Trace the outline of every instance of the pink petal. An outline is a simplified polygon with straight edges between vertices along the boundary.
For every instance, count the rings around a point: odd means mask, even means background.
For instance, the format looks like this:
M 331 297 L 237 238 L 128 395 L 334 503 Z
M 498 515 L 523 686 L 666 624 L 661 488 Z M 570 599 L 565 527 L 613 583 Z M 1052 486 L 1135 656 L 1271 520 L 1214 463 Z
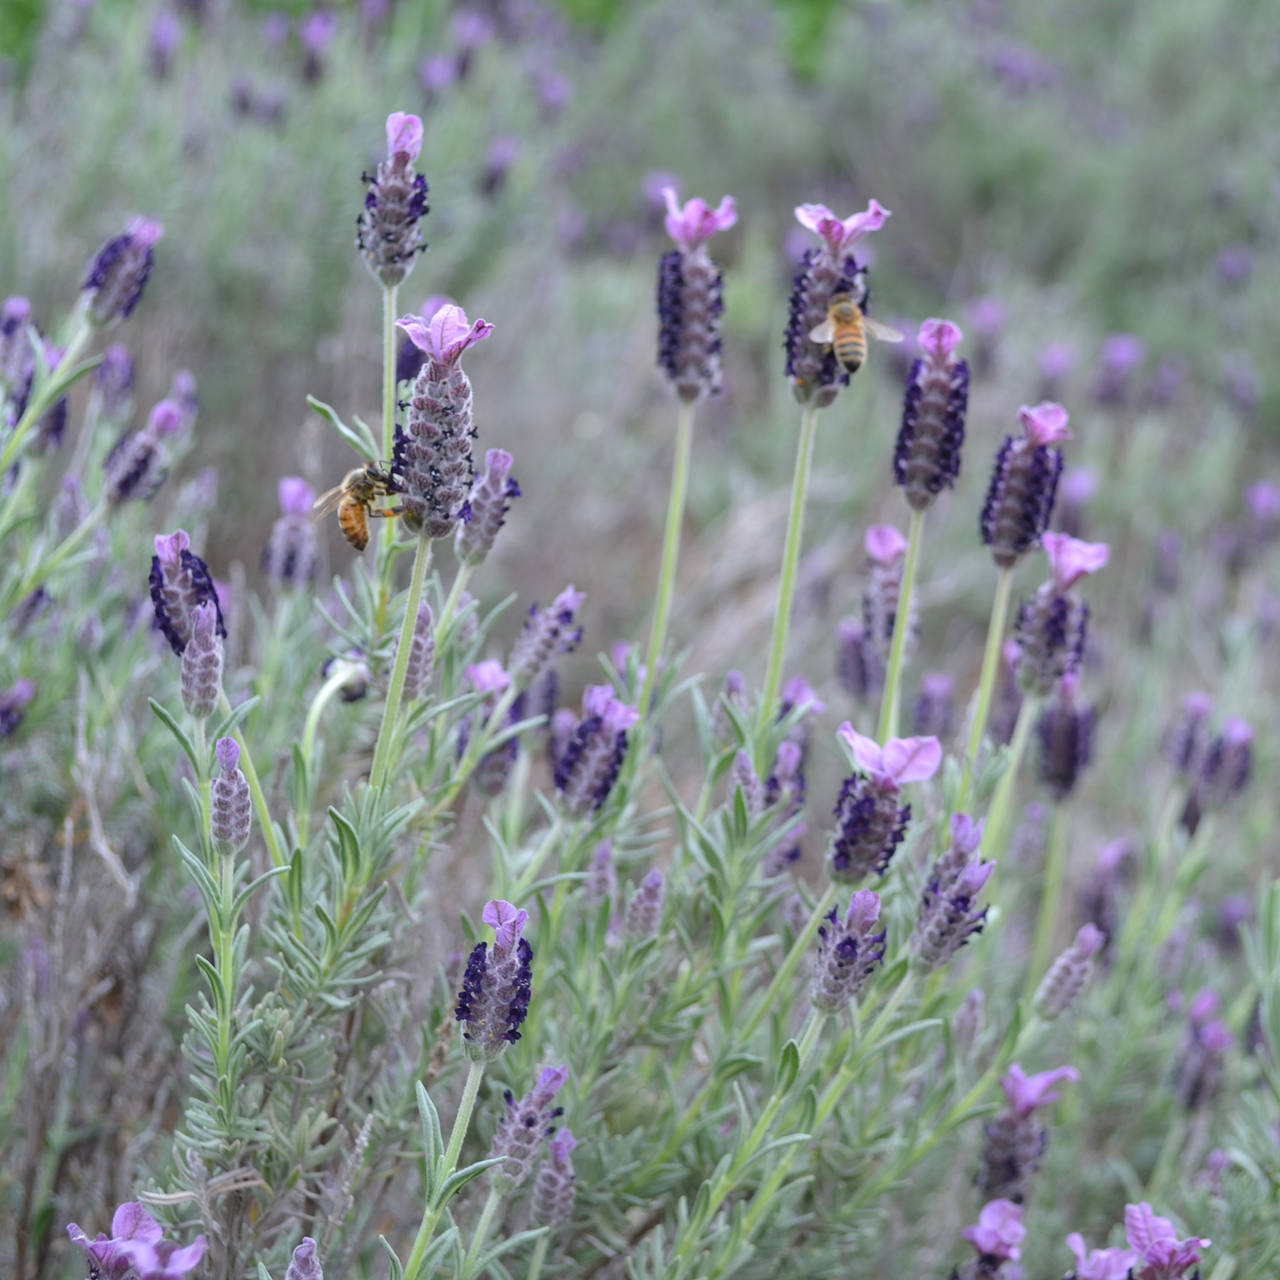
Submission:
M 1077 954 L 1086 958 L 1095 954 L 1105 941 L 1105 935 L 1093 923 L 1087 923 L 1077 933 L 1073 945 Z
M 943 366 L 957 345 L 961 342 L 963 335 L 959 327 L 947 320 L 932 318 L 925 320 L 919 330 L 917 340 L 919 345 L 932 359 L 935 364 Z
M 420 153 L 423 136 L 423 125 L 421 119 L 415 115 L 395 111 L 388 116 L 386 125 L 388 152 L 392 158 L 404 154 L 410 163 L 416 161 Z
M 821 234 L 820 227 L 827 222 L 839 222 L 832 210 L 821 204 L 806 204 L 794 208 L 795 216 L 802 226 L 811 231 Z
M 516 947 L 528 918 L 528 912 L 523 909 L 518 909 L 504 900 L 492 900 L 485 905 L 482 914 L 482 921 L 494 928 L 497 946 L 502 950 L 511 952 Z
M 867 530 L 864 540 L 865 549 L 872 560 L 886 568 L 891 568 L 901 559 L 907 548 L 907 540 L 894 525 L 873 525 Z
M 201 1235 L 189 1246 L 174 1250 L 167 1260 L 162 1274 L 165 1280 L 178 1280 L 199 1265 L 204 1255 L 206 1244 L 205 1236 Z
M 609 710 L 610 705 L 615 699 L 615 692 L 612 686 L 608 685 L 586 686 L 583 695 L 583 717 L 602 716 Z
M 171 435 L 178 431 L 182 425 L 184 416 L 181 407 L 166 398 L 157 403 L 153 408 L 149 417 L 148 429 L 162 437 Z
M 1036 447 L 1072 438 L 1068 425 L 1068 414 L 1063 406 L 1054 402 L 1045 401 L 1034 407 L 1022 406 L 1019 410 L 1019 416 L 1028 438 Z
M 131 219 L 126 228 L 127 233 L 136 244 L 144 248 L 152 248 L 163 235 L 163 226 L 159 221 L 139 216 Z
M 810 713 L 822 714 L 827 706 L 818 696 L 813 688 L 803 676 L 797 674 L 783 686 L 782 695 L 783 701 L 797 707 L 808 704 Z
M 540 1075 L 538 1085 L 539 1090 L 549 1090 L 553 1096 L 566 1083 L 569 1074 L 566 1066 L 562 1065 L 557 1067 L 548 1067 L 543 1069 Z
M 942 762 L 942 749 L 937 737 L 917 737 L 906 739 L 891 738 L 885 744 L 882 755 L 884 771 L 899 785 L 915 782 L 923 782 L 933 777 Z
M 560 1128 L 549 1141 L 548 1145 L 554 1159 L 563 1166 L 579 1143 L 568 1128 Z
M 181 552 L 190 550 L 190 539 L 186 531 L 180 529 L 170 535 L 156 536 L 154 544 L 156 555 L 163 565 L 175 573 L 180 570 Z
M 476 691 L 486 695 L 504 690 L 510 686 L 511 678 L 498 660 L 490 659 L 477 664 L 471 664 L 466 669 L 466 674 Z
M 496 487 L 501 487 L 507 479 L 514 461 L 510 453 L 501 449 L 488 449 L 485 456 L 485 474 L 490 483 Z
M 1041 538 L 1047 554 L 1055 586 L 1059 592 L 1065 592 L 1082 577 L 1097 571 L 1107 563 L 1109 556 L 1108 544 L 1092 544 L 1071 537 L 1063 533 L 1047 532 Z
M 567 612 L 576 614 L 581 607 L 586 597 L 586 593 L 576 590 L 571 583 L 554 599 L 552 607 L 555 612 Z
M 881 902 L 879 896 L 871 890 L 862 889 L 855 892 L 852 896 L 845 920 L 846 927 L 851 931 L 857 931 L 868 927 L 878 920 L 881 908 Z
M 735 198 L 728 196 L 723 198 L 718 208 L 713 210 L 700 198 L 691 199 L 681 210 L 674 188 L 668 186 L 661 190 L 668 210 L 665 220 L 666 230 L 675 242 L 688 252 L 694 252 L 714 234 L 735 225 L 737 219 Z
M 872 231 L 879 229 L 890 215 L 890 211 L 884 210 L 874 198 L 869 204 L 867 210 L 842 221 L 826 206 L 818 204 L 803 205 L 795 208 L 795 216 L 802 226 L 820 235 L 825 241 L 832 256 L 839 258 L 856 243 Z
M 954 848 L 961 853 L 970 854 L 979 848 L 985 824 L 984 819 L 975 823 L 969 815 L 962 813 L 955 813 L 951 819 L 951 841 Z
M 879 746 L 874 740 L 859 734 L 847 720 L 836 733 L 850 748 L 855 764 L 865 772 L 877 776 L 884 776 L 883 755 Z

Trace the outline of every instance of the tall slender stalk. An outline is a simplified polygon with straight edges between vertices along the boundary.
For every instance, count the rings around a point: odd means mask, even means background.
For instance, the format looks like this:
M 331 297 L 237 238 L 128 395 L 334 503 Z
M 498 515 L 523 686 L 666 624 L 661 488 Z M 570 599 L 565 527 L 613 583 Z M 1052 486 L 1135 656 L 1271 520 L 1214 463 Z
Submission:
M 1039 708 L 1039 698 L 1033 694 L 1026 694 L 1022 700 L 1010 746 L 1006 770 L 1000 779 L 989 808 L 984 831 L 983 850 L 988 858 L 999 859 L 1008 840 L 1012 799 L 1017 778 Z
M 958 811 L 963 810 L 967 801 L 978 756 L 981 749 L 996 679 L 1001 648 L 1008 615 L 1012 586 L 1012 568 L 1001 568 L 990 620 L 976 707 L 963 765 L 962 778 L 956 807 Z
M 665 644 L 678 562 L 681 529 L 685 510 L 695 402 L 679 402 L 676 446 L 664 539 L 661 567 L 646 665 L 647 669 L 639 704 L 640 715 L 646 719 L 659 664 Z
M 396 407 L 397 383 L 396 379 L 397 359 L 396 330 L 396 310 L 397 286 L 384 286 L 383 291 L 383 460 L 389 460 L 393 453 Z
M 760 712 L 762 729 L 771 722 L 780 687 L 789 631 L 790 616 L 802 541 L 805 503 L 810 474 L 818 410 L 811 404 L 806 404 L 802 412 L 801 425 L 774 626 Z
M 1067 846 L 1067 823 L 1064 807 L 1061 803 L 1053 803 L 1048 821 L 1050 826 L 1040 910 L 1031 965 L 1028 970 L 1024 994 L 1024 1006 L 1029 1007 L 1038 985 L 1048 968 L 1065 877 Z
M 410 650 L 425 577 L 431 554 L 431 539 L 421 536 L 416 550 L 412 576 L 394 664 L 371 769 L 370 786 L 380 789 L 385 783 L 389 766 L 391 745 L 401 705 Z
M 473 1231 L 473 1236 L 460 1273 L 462 1277 L 472 1277 L 482 1249 L 492 1223 L 493 1217 L 502 1198 L 502 1194 L 495 1181 L 491 1180 L 489 1192 L 480 1217 Z
M 901 680 L 904 655 L 911 624 L 910 609 L 926 512 L 926 509 L 913 509 L 911 519 L 907 549 L 895 618 L 888 668 L 886 674 L 877 736 L 880 744 L 897 735 L 899 717 Z

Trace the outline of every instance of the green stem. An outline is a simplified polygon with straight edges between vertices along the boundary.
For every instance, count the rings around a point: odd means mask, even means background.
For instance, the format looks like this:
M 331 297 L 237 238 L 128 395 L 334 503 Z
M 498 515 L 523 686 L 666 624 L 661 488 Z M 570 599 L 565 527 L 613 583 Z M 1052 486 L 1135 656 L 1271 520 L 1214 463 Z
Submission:
M 496 1179 L 491 1179 L 490 1189 L 480 1217 L 475 1227 L 472 1240 L 461 1271 L 461 1276 L 466 1280 L 471 1280 L 474 1274 L 474 1270 L 497 1208 L 503 1196 L 496 1183 Z M 493 1171 L 501 1177 L 501 1165 Z
M 396 309 L 397 285 L 383 287 L 383 363 L 383 460 L 391 460 L 394 444 L 397 385 L 396 379 L 397 357 L 396 328 Z
M 468 1075 L 444 1159 L 442 1183 L 454 1172 L 475 1104 L 486 1064 L 483 1060 L 470 1062 Z M 445 1204 L 442 1198 L 439 1203 L 428 1202 L 421 1224 L 405 1266 L 403 1280 L 416 1280 L 436 1225 L 445 1208 Z
M 239 766 L 248 783 L 260 826 L 274 867 L 282 867 L 286 864 L 261 784 L 254 765 L 245 733 L 242 728 L 235 731 L 235 737 L 241 749 L 240 753 Z M 232 709 L 224 689 L 219 692 L 219 708 L 224 716 L 230 715 Z
M 526 867 L 517 878 L 510 889 L 511 901 L 518 906 L 537 879 L 538 874 L 559 838 L 565 824 L 564 816 L 557 811 L 555 819 L 544 835 L 542 840 Z
M 983 852 L 988 859 L 1000 859 L 1007 841 L 1012 799 L 1017 778 L 1039 707 L 1039 700 L 1033 693 L 1023 697 L 1010 746 L 1006 769 L 999 781 L 988 812 L 984 831 Z
M 389 767 L 392 743 L 401 705 L 408 661 L 427 568 L 431 554 L 431 539 L 421 537 L 416 551 L 412 576 L 393 669 L 374 755 L 370 779 L 370 786 L 378 790 L 385 784 Z
M 678 562 L 681 531 L 685 509 L 695 403 L 681 400 L 679 407 L 676 446 L 664 539 L 661 567 L 646 665 L 646 673 L 639 705 L 642 718 L 647 718 L 660 660 L 665 646 Z
M 878 739 L 881 744 L 897 734 L 899 716 L 901 676 L 906 645 L 911 625 L 911 603 L 919 553 L 926 513 L 926 509 L 913 509 L 910 526 L 908 544 L 897 604 L 889 662 L 884 687 L 878 731 Z
M 811 468 L 818 410 L 810 403 L 803 409 L 784 552 L 770 652 L 760 711 L 761 742 L 766 741 L 763 729 L 771 723 L 780 686 L 787 645 L 792 601 L 796 582 L 803 531 L 804 509 Z
M 472 571 L 472 565 L 463 562 L 458 569 L 448 597 L 442 607 L 440 618 L 436 622 L 436 634 L 442 641 L 455 613 L 462 594 Z
M 810 943 L 823 919 L 835 901 L 838 886 L 832 882 L 819 900 L 804 927 L 796 938 L 790 951 L 746 1025 L 735 1037 L 740 1044 L 745 1044 L 764 1018 L 784 986 L 790 982 L 809 948 Z
M 17 599 L 23 599 L 50 577 L 53 572 L 65 562 L 103 518 L 107 511 L 107 504 L 103 501 L 55 548 L 50 557 L 37 565 L 18 587 Z
M 313 700 L 305 721 L 302 742 L 302 754 L 309 771 L 311 765 L 315 739 L 320 718 L 329 701 L 350 678 L 350 670 L 343 664 L 336 664 L 339 668 L 326 682 Z
M 235 859 L 233 855 L 220 855 L 220 903 L 217 936 L 217 965 L 224 992 L 224 999 L 218 1028 L 219 1044 L 218 1075 L 227 1075 L 229 1067 L 231 1036 L 231 1022 L 235 1003 L 234 948 L 234 925 L 231 918 L 234 904 Z
M 85 416 L 73 456 L 67 470 L 67 477 L 78 478 L 88 457 L 101 413 L 101 397 L 95 390 L 90 396 Z
M 997 589 L 991 614 L 977 702 L 965 757 L 956 810 L 962 812 L 967 801 L 974 771 L 982 744 L 994 689 L 1012 589 L 1012 568 L 1000 568 Z
M 545 1234 L 537 1239 L 525 1280 L 539 1280 L 542 1267 L 548 1250 L 549 1234 Z
M 1038 986 L 1048 968 L 1065 877 L 1067 848 L 1067 823 L 1064 805 L 1054 803 L 1049 816 L 1050 830 L 1039 917 L 1035 938 L 1032 962 L 1028 971 L 1023 1003 L 1029 1008 Z
M 211 846 L 211 782 L 205 721 L 203 718 L 193 718 L 193 743 L 199 763 L 197 779 L 201 801 L 202 829 L 200 833 L 201 847 L 205 852 L 206 860 Z

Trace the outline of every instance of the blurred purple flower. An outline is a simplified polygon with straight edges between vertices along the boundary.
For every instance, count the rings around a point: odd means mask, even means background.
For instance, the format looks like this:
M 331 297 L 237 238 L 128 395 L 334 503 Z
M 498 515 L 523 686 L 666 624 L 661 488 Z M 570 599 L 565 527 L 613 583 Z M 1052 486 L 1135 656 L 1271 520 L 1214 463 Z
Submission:
M 1000 1082 L 1008 1100 L 1010 1109 L 1020 1117 L 1028 1116 L 1034 1111 L 1059 1100 L 1060 1094 L 1054 1090 L 1060 1082 L 1067 1081 L 1079 1082 L 1081 1076 L 1075 1068 L 1068 1066 L 1028 1076 L 1018 1063 L 1014 1063 Z
M 1126 1205 L 1125 1224 L 1129 1244 L 1140 1256 L 1133 1269 L 1134 1280 L 1179 1280 L 1199 1262 L 1199 1249 L 1208 1247 L 1212 1241 L 1193 1237 L 1180 1242 L 1170 1220 L 1156 1216 L 1148 1202 Z
M 980 1256 L 1001 1260 L 1017 1260 L 1021 1255 L 1020 1245 L 1026 1233 L 1021 1221 L 1022 1207 L 1007 1200 L 995 1200 L 986 1204 L 980 1212 L 978 1223 L 965 1228 L 961 1234 L 973 1246 Z
M 418 65 L 418 82 L 429 97 L 434 97 L 452 85 L 458 79 L 458 68 L 456 59 L 448 55 L 437 53 L 423 58 Z
M 499 135 L 493 139 L 489 146 L 485 168 L 482 175 L 480 185 L 483 194 L 491 198 L 497 194 L 505 183 L 508 172 L 519 156 L 521 145 L 519 139 L 511 135 Z
M 274 11 L 267 14 L 263 21 L 262 34 L 269 46 L 277 47 L 283 44 L 287 39 L 290 33 L 292 25 L 290 17 L 284 12 Z
M 1243 284 L 1251 275 L 1253 268 L 1253 252 L 1247 244 L 1237 243 L 1224 248 L 1218 255 L 1215 266 L 1219 280 L 1225 285 L 1232 286 Z
M 182 40 L 183 32 L 181 23 L 176 14 L 170 9 L 162 8 L 157 13 L 152 23 L 149 38 L 149 59 L 151 70 L 157 78 L 164 79 L 169 73 L 171 61 Z

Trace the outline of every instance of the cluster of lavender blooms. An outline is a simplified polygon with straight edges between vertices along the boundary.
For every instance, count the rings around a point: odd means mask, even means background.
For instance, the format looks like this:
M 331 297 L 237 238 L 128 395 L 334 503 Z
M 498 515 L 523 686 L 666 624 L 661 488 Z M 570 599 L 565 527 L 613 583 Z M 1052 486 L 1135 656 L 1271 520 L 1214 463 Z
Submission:
M 310 482 L 286 476 L 261 566 L 273 589 L 266 604 L 215 581 L 194 520 L 155 539 L 149 574 L 137 555 L 113 601 L 113 642 L 142 673 L 155 725 L 110 702 L 99 716 L 88 670 L 64 744 L 74 797 L 56 894 L 4 852 L 5 887 L 42 926 L 56 902 L 63 924 L 23 938 L 18 995 L 0 991 L 0 1046 L 21 1017 L 29 1027 L 40 1141 L 21 1141 L 26 1184 L 37 1188 L 74 1105 L 76 1056 L 123 1018 L 121 1069 L 181 1082 L 179 1117 L 133 1116 L 146 1141 L 103 1151 L 113 1182 L 86 1162 L 38 1210 L 45 1224 L 97 1176 L 96 1219 L 136 1186 L 166 1225 L 129 1199 L 95 1241 L 72 1222 L 57 1247 L 82 1247 L 90 1274 L 141 1280 L 274 1274 L 309 1280 L 366 1270 L 379 1233 L 395 1276 L 423 1280 L 448 1262 L 456 1276 L 626 1269 L 640 1280 L 733 1275 L 756 1250 L 793 1251 L 806 1271 L 826 1267 L 808 1224 L 844 1223 L 858 1205 L 901 1206 L 901 1186 L 954 1165 L 962 1125 L 983 1141 L 967 1176 L 984 1200 L 957 1277 L 1015 1276 L 1023 1251 L 1042 1250 L 1035 1206 L 1073 1191 L 1044 1153 L 1082 1150 L 1093 1115 L 1049 1127 L 1059 1087 L 1114 1067 L 1103 1026 L 1160 999 L 1162 954 L 1185 907 L 1199 845 L 1182 872 L 1161 835 L 1135 902 L 1112 883 L 1093 920 L 1067 922 L 1071 805 L 1095 744 L 1093 711 L 1082 695 L 1088 610 L 1075 588 L 1108 561 L 1108 547 L 1049 530 L 1069 432 L 1061 404 L 1027 406 L 999 450 L 978 525 L 1000 579 L 978 688 L 954 753 L 956 675 L 929 672 L 912 707 L 913 736 L 898 736 L 898 701 L 922 612 L 913 588 L 925 520 L 959 476 L 971 377 L 956 324 L 935 318 L 921 326 L 891 469 L 912 523 L 867 530 L 870 584 L 841 652 L 841 677 L 881 725 L 844 721 L 834 738 L 851 772 L 823 796 L 823 699 L 802 675 L 783 681 L 800 527 L 788 528 L 770 673 L 759 695 L 735 672 L 712 711 L 694 697 L 703 757 L 662 745 L 685 691 L 666 634 L 684 498 L 680 444 L 648 653 L 624 640 L 603 682 L 560 706 L 556 661 L 577 648 L 594 619 L 574 585 L 528 612 L 509 650 L 466 587 L 520 516 L 512 453 L 491 447 L 477 469 L 475 393 L 461 360 L 493 327 L 440 300 L 396 322 L 416 353 L 411 367 L 387 367 L 383 431 L 390 458 L 385 527 L 367 557 L 314 603 L 317 551 Z M 667 188 L 667 228 L 676 244 L 658 272 L 659 369 L 674 390 L 683 437 L 720 379 L 722 278 L 706 244 L 737 219 L 734 199 L 680 204 Z M 851 375 L 831 344 L 814 339 L 834 298 L 847 293 L 866 319 L 868 270 L 851 249 L 889 216 L 876 202 L 849 219 L 803 204 L 796 217 L 822 244 L 803 255 L 791 304 L 785 370 L 802 413 L 802 448 Z M 133 433 L 124 424 L 130 384 L 117 362 L 97 378 L 93 412 L 123 432 L 56 548 L 94 519 L 137 530 L 170 448 L 192 430 L 182 385 Z M 360 218 L 358 249 L 389 305 L 423 246 L 422 122 L 396 112 Z M 1135 1081 L 1207 1127 L 1232 1090 L 1237 1028 L 1210 989 L 1163 1033 L 1178 1052 L 1176 1071 Z M 1248 783 L 1253 734 L 1197 700 L 1167 738 L 1180 803 L 1216 813 Z M 1145 1202 L 1125 1211 L 1129 1248 L 1089 1251 L 1074 1233 L 1075 1280 L 1182 1280 L 1210 1241 L 1180 1235 Z M 183 981 L 150 1003 L 187 1011 L 181 1046 L 137 997 L 143 965 L 116 980 L 135 952 L 158 946 L 136 912 L 151 875 L 168 899 Z M 152 264 L 145 228 L 95 267 L 82 309 L 92 333 L 127 314 Z M 1034 737 L 1048 796 L 1044 877 L 1008 849 L 1023 750 Z M 1279 1023 L 1280 901 L 1251 936 L 1260 1036 Z M 72 352 L 34 362 L 27 438 L 64 397 Z M 1159 1100 L 1129 1153 L 1154 1202 L 1181 1205 L 1166 1161 L 1144 1155 Z M 36 688 L 24 675 L 0 694 L 0 733 L 25 744 Z M 1050 576 L 1014 613 L 1012 649 L 1005 649 L 1013 570 L 1042 548 Z M 1001 654 L 1017 701 L 1006 752 L 992 750 Z M 130 811 L 107 794 L 144 804 L 163 838 L 118 852 Z M 833 807 L 820 870 L 803 864 L 812 801 Z M 431 543 L 449 537 L 458 555 L 452 585 L 429 575 Z M 152 608 L 126 635 L 120 595 L 147 582 Z M 464 912 L 486 867 L 494 885 L 477 927 Z M 329 413 L 367 463 L 377 440 Z M 81 978 L 88 995 L 69 1017 L 60 1002 Z M 434 982 L 422 950 L 453 953 Z M 401 554 L 414 560 L 408 590 L 395 589 Z M 1006 1105 L 982 1116 L 997 1081 Z M 1036 1057 L 1070 1064 L 1027 1074 Z M 108 917 L 110 952 L 92 950 Z M 57 561 L 58 584 L 84 567 Z M 383 350 L 396 352 L 392 305 Z M 69 928 L 71 909 L 102 914 Z

